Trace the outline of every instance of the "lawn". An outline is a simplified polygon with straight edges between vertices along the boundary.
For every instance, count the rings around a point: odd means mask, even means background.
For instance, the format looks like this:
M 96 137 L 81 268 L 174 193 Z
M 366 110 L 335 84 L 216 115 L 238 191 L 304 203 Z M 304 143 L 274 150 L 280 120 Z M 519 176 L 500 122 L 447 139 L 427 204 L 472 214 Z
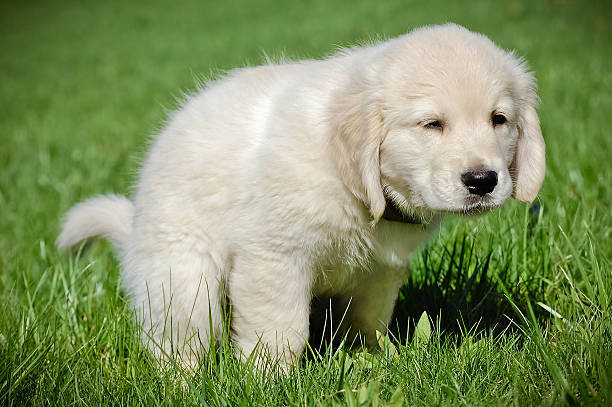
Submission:
M 611 265 L 612 133 L 612 5 L 601 2 L 574 1 L 448 2 L 377 1 L 251 2 L 150 1 L 9 1 L 0 4 L 0 405 L 405 405 L 612 405 L 612 270 Z M 148 142 L 183 95 L 229 68 L 264 62 L 264 55 L 321 58 L 339 47 L 378 37 L 393 37 L 421 25 L 452 21 L 486 34 L 505 49 L 514 49 L 528 60 L 539 82 L 541 102 L 539 112 L 547 147 L 547 177 L 535 206 L 512 202 L 500 210 L 478 218 L 446 218 L 438 234 L 414 257 L 412 276 L 402 291 L 390 335 L 382 338 L 380 350 L 346 350 L 342 346 L 310 351 L 286 377 L 262 374 L 235 360 L 227 339 L 222 341 L 192 374 L 175 366 L 159 369 L 138 340 L 133 317 L 119 282 L 119 266 L 108 243 L 98 241 L 76 259 L 54 248 L 60 219 L 71 205 L 96 193 L 129 193 Z

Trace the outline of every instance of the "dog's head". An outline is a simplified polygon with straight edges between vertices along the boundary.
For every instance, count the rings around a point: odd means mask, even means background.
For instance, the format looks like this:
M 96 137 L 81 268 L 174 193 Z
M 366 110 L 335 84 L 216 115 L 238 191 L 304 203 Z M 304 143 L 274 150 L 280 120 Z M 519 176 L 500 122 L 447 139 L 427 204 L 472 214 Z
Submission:
M 535 79 L 521 60 L 497 47 L 487 38 L 455 25 L 426 27 L 385 43 L 362 72 L 362 77 L 351 97 L 345 99 L 348 104 L 355 103 L 341 126 L 345 148 L 353 152 L 355 190 L 361 195 L 376 220 L 381 217 L 387 202 L 391 201 L 404 213 L 446 212 L 473 213 L 502 205 L 512 194 L 519 200 L 532 201 L 539 191 L 545 172 L 545 146 L 535 109 L 537 102 Z

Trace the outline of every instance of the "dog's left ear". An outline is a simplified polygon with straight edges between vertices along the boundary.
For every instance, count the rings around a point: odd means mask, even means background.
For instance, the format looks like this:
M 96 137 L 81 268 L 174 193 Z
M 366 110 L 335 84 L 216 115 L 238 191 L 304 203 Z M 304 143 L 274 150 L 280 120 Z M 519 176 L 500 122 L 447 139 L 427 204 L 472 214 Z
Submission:
M 340 93 L 334 106 L 331 118 L 334 133 L 332 137 L 332 146 L 337 164 L 344 183 L 347 187 L 369 209 L 375 224 L 382 216 L 386 205 L 381 182 L 380 169 L 380 147 L 383 136 L 383 124 L 382 115 L 375 95 L 369 94 L 366 88 L 356 81 Z
M 532 202 L 538 194 L 544 178 L 546 169 L 545 160 L 545 143 L 541 132 L 539 120 L 536 111 L 537 98 L 535 90 L 535 81 L 530 73 L 523 73 L 526 77 L 526 81 L 528 82 L 523 93 L 523 106 L 521 106 L 518 122 L 518 130 L 519 134 L 514 158 L 510 170 L 513 180 L 514 187 L 513 194 L 516 199 L 526 202 Z
M 359 169 L 362 183 L 366 194 L 370 212 L 374 219 L 374 223 L 378 222 L 382 216 L 386 207 L 386 203 L 381 182 L 380 163 L 380 148 L 383 136 L 383 119 L 377 104 L 370 105 L 365 118 L 367 129 L 365 138 L 359 154 L 361 155 Z

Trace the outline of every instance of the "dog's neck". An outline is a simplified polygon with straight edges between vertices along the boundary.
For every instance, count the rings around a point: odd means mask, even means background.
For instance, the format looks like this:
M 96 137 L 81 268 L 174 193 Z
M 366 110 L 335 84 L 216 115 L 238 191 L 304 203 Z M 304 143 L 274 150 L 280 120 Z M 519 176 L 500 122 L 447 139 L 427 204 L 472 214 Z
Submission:
M 390 198 L 386 198 L 386 206 L 382 218 L 386 220 L 417 225 L 422 224 L 422 222 L 420 219 L 404 214 Z

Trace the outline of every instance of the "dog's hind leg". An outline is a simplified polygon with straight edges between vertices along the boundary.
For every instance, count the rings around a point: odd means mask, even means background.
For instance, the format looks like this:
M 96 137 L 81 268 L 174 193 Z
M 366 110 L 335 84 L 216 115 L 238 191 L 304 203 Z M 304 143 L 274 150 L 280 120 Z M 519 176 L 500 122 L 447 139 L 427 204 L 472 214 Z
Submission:
M 218 258 L 214 258 L 201 241 L 189 236 L 184 236 L 171 242 L 158 236 L 159 244 L 153 245 L 142 245 L 129 248 L 124 259 L 124 284 L 137 311 L 137 315 L 142 327 L 143 338 L 155 355 L 167 360 L 170 356 L 184 365 L 195 367 L 198 355 L 209 347 L 210 341 L 218 339 L 223 324 L 222 309 L 223 294 L 222 274 Z M 139 239 L 135 245 L 147 240 Z

